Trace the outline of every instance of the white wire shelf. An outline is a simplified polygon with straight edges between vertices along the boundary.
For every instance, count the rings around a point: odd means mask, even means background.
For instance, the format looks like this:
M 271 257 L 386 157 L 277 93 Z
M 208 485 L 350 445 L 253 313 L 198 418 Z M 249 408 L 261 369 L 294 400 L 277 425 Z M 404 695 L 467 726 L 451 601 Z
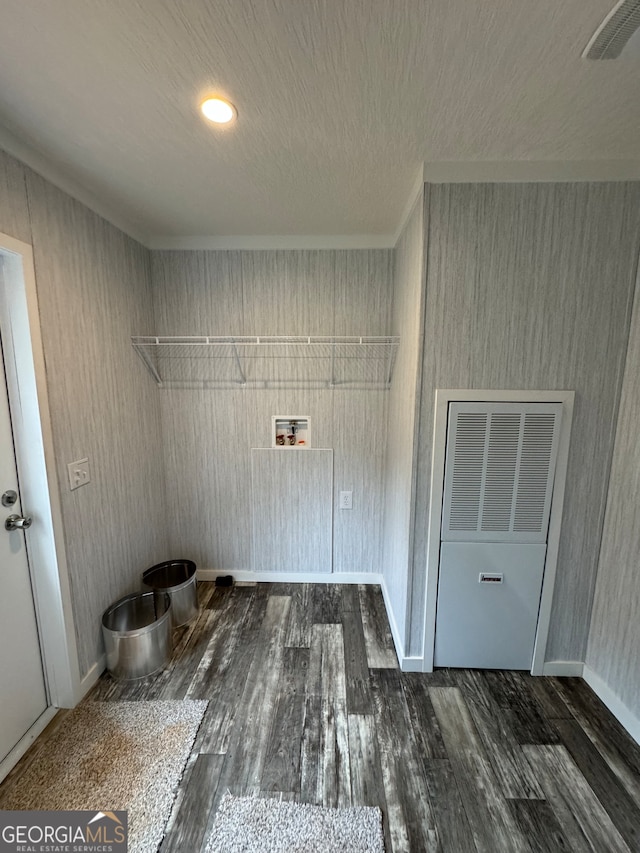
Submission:
M 390 384 L 400 337 L 326 336 L 224 336 L 176 337 L 134 336 L 132 345 L 159 386 L 166 388 L 236 388 L 241 387 L 264 388 L 320 388 L 387 389 Z

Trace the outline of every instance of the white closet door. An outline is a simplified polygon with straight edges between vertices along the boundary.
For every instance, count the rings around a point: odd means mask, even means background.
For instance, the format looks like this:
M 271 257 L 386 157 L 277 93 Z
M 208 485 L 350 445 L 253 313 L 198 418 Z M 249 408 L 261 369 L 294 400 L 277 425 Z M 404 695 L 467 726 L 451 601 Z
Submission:
M 508 669 L 529 669 L 532 662 L 545 562 L 550 513 L 563 404 L 548 403 L 450 403 L 449 409 L 434 658 L 436 666 Z
M 441 548 L 434 664 L 440 667 L 457 667 L 526 670 L 531 668 L 546 551 L 546 544 L 442 542 Z

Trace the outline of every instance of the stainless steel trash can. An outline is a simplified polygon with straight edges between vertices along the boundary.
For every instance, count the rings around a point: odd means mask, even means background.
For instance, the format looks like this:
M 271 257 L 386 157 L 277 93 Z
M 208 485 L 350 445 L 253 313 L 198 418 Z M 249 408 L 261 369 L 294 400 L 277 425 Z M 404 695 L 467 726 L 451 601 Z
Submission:
M 105 646 L 107 667 L 114 678 L 121 680 L 134 680 L 151 675 L 163 669 L 170 662 L 172 650 L 171 617 L 171 601 L 168 595 L 160 596 L 151 591 L 127 595 L 109 607 L 102 616 L 102 627 Z
M 189 560 L 173 560 L 158 564 L 150 568 L 143 573 L 143 583 L 159 594 L 168 594 L 171 599 L 172 623 L 174 628 L 184 625 L 197 616 L 198 608 L 196 578 L 196 564 Z

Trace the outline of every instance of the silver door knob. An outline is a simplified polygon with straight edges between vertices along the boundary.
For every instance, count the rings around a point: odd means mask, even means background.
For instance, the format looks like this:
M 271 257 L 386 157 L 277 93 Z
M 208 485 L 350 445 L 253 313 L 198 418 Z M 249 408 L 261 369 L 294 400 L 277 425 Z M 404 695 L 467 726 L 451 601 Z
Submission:
M 23 517 L 13 514 L 8 517 L 5 522 L 5 528 L 7 531 L 24 530 L 28 529 L 32 523 L 32 518 L 27 516 Z

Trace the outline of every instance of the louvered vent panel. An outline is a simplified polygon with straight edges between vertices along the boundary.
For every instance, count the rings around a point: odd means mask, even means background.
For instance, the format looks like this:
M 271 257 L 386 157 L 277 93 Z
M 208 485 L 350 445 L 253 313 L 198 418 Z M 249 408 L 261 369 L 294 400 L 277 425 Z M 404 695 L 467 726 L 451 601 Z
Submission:
M 449 522 L 450 529 L 460 531 L 477 530 L 479 522 L 483 470 L 488 416 L 483 413 L 461 413 L 457 415 L 456 430 L 457 440 L 455 444 L 451 485 L 451 512 Z
M 515 479 L 517 467 L 521 422 L 520 413 L 506 414 L 495 413 L 491 415 L 484 492 L 481 531 L 509 532 L 511 525 L 511 521 Z
M 550 468 L 554 449 L 554 438 L 556 417 L 551 413 L 538 415 L 530 413 L 524 416 L 524 431 L 517 487 L 513 528 L 515 532 L 546 532 L 548 521 L 548 511 L 553 483 L 553 472 Z
M 452 403 L 450 407 L 442 530 L 443 541 L 546 542 L 562 404 L 506 404 Z

